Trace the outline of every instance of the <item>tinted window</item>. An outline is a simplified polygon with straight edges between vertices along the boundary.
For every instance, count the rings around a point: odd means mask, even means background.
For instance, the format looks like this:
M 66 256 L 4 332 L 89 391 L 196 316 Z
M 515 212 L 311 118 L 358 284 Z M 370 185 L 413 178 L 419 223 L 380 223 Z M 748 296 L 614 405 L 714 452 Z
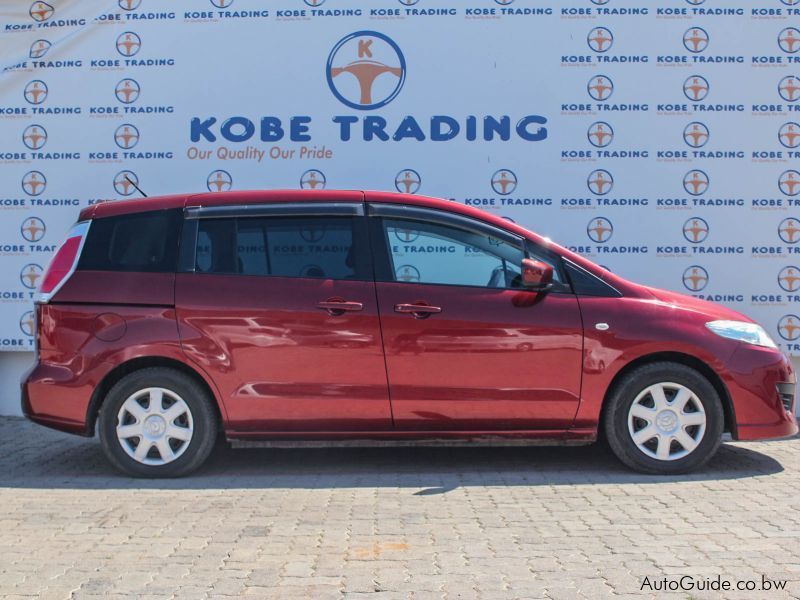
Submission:
M 581 296 L 619 297 L 621 295 L 618 291 L 587 271 L 567 261 L 566 262 L 566 268 L 570 278 L 573 288 L 575 294 Z
M 196 254 L 196 271 L 206 273 L 338 279 L 367 279 L 368 256 L 357 251 L 358 242 L 354 240 L 355 219 L 347 217 L 254 217 L 242 218 L 200 219 L 198 227 Z
M 502 288 L 520 288 L 520 270 L 523 254 L 521 245 L 512 244 L 484 233 L 427 222 L 388 218 L 383 220 L 383 230 L 389 253 L 392 280 L 410 282 Z
M 176 267 L 178 244 L 182 216 L 180 210 L 162 210 L 95 219 L 91 223 L 77 269 L 88 270 L 157 272 L 174 272 Z

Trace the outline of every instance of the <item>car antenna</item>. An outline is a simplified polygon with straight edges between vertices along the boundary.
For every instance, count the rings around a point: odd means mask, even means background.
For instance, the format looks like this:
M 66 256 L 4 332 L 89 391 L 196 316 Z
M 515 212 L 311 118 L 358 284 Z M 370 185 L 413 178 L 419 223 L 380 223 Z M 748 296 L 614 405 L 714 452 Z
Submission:
M 125 179 L 144 197 L 146 198 L 148 197 L 139 187 L 129 176 L 125 175 Z

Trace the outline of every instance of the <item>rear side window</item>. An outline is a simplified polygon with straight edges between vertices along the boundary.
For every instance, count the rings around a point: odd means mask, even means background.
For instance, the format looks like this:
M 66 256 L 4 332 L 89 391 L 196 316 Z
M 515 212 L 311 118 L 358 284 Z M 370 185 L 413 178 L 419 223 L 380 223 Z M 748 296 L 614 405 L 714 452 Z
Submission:
M 144 272 L 174 272 L 176 267 L 182 215 L 180 210 L 160 210 L 96 219 L 91 222 L 88 234 L 78 265 L 78 270 Z
M 355 219 L 348 217 L 241 217 L 199 219 L 195 260 L 195 272 L 206 273 L 332 279 L 370 279 L 368 253 L 358 250 L 365 247 Z

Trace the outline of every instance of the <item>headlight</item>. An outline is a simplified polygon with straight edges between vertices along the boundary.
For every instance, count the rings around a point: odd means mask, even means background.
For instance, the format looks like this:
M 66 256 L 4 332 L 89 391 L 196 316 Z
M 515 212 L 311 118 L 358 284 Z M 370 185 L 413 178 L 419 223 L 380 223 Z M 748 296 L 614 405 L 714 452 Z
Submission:
M 719 320 L 706 323 L 705 325 L 709 330 L 722 337 L 731 339 L 759 346 L 771 348 L 777 348 L 777 346 L 767 332 L 759 324 L 739 321 Z

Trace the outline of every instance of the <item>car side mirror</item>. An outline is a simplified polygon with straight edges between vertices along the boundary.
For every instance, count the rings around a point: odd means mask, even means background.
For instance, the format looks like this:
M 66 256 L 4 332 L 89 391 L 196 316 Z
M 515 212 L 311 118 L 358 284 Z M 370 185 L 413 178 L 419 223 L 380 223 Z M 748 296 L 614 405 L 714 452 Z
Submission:
M 527 258 L 522 260 L 521 270 L 522 274 L 522 286 L 527 289 L 534 291 L 546 291 L 552 287 L 553 267 L 543 262 Z

